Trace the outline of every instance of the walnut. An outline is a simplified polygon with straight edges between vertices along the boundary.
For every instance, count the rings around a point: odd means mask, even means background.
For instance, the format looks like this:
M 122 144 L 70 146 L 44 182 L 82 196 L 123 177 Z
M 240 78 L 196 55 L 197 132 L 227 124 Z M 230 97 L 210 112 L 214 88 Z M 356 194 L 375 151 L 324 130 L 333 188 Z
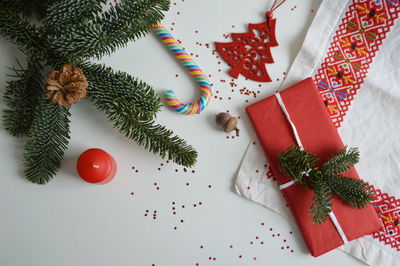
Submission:
M 86 96 L 86 89 L 89 85 L 83 73 L 81 68 L 75 67 L 71 64 L 67 64 L 63 66 L 61 71 L 51 70 L 48 73 L 48 78 L 46 82 L 47 94 L 48 98 L 53 102 L 61 106 L 70 106 Z

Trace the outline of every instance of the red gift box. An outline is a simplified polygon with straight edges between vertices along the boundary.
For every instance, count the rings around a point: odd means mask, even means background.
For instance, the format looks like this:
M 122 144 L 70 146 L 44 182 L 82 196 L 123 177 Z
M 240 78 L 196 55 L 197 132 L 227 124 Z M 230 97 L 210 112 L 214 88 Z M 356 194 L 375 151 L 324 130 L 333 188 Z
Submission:
M 281 97 L 293 123 L 297 130 L 304 149 L 319 156 L 321 163 L 325 162 L 334 154 L 344 147 L 336 128 L 333 124 L 312 79 L 308 78 L 279 93 Z M 279 167 L 278 154 L 284 152 L 292 145 L 297 145 L 293 130 L 275 96 L 271 96 L 247 107 L 246 109 L 273 171 L 280 185 L 285 184 L 293 180 L 280 172 Z M 301 232 L 310 251 L 313 256 L 319 256 L 344 244 L 344 243 L 330 218 L 322 224 L 313 224 L 309 212 L 314 194 L 312 189 L 306 189 L 303 185 L 295 184 L 282 190 Z M 371 205 L 363 209 L 357 209 L 345 204 L 339 199 L 334 197 L 332 201 L 332 210 L 347 238 L 350 241 L 372 233 L 379 230 L 382 225 Z M 343 175 L 354 178 L 359 178 L 354 167 Z

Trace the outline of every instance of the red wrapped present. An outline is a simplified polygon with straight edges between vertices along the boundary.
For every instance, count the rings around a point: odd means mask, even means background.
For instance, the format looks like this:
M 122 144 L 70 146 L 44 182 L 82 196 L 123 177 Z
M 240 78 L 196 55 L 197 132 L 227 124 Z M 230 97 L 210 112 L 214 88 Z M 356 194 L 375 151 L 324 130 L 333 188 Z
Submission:
M 291 178 L 282 174 L 279 169 L 278 154 L 284 152 L 292 145 L 297 145 L 293 129 L 281 106 L 278 102 L 279 95 L 297 131 L 298 136 L 304 149 L 319 156 L 321 163 L 326 161 L 344 147 L 336 128 L 333 124 L 312 79 L 308 78 L 279 93 L 278 97 L 274 96 L 269 97 L 247 107 L 246 109 L 277 180 L 279 185 L 290 184 Z M 332 201 L 332 217 L 322 224 L 312 224 L 309 212 L 314 194 L 312 189 L 306 189 L 303 185 L 295 184 L 281 188 L 308 247 L 313 256 L 319 256 L 342 245 L 347 241 L 353 240 L 372 233 L 378 231 L 382 225 L 371 205 L 362 209 L 353 208 L 335 197 Z M 355 168 L 352 168 L 343 175 L 354 178 L 359 178 Z

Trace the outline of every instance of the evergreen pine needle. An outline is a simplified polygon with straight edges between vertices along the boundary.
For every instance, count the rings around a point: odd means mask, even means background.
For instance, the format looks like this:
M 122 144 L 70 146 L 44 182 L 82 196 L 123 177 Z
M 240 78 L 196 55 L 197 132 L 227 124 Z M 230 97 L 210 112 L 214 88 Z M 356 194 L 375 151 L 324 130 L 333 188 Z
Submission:
M 341 173 L 351 169 L 359 160 L 359 153 L 357 149 L 353 148 L 340 150 L 325 163 L 318 167 L 313 167 L 318 160 L 316 156 L 295 146 L 291 146 L 288 150 L 278 155 L 280 163 L 280 168 L 282 173 L 292 178 L 294 182 L 312 188 L 314 192 L 313 202 L 309 211 L 312 215 L 312 219 L 313 223 L 321 224 L 326 221 L 331 210 L 331 200 L 333 195 L 337 196 L 345 203 L 356 208 L 363 208 L 369 205 L 373 199 L 374 195 L 373 191 L 367 183 L 361 180 L 342 176 Z
M 21 69 L 21 67 L 13 69 L 14 75 L 17 79 L 8 82 L 6 88 L 3 99 L 7 106 L 7 107 L 3 112 L 3 117 L 5 128 L 11 135 L 19 137 L 27 134 L 35 117 L 40 97 L 42 96 L 43 90 L 43 83 L 41 73 L 41 66 L 36 65 L 32 62 L 29 61 L 27 69 Z
M 56 32 L 61 32 L 68 29 L 66 28 L 79 24 L 86 23 L 94 19 L 97 14 L 101 13 L 102 9 L 102 5 L 106 4 L 106 0 L 59 0 L 48 8 L 46 16 L 43 21 L 43 23 L 46 29 L 47 33 Z
M 118 107 L 121 112 L 128 112 L 133 116 L 145 120 L 154 119 L 161 106 L 161 100 L 152 87 L 141 81 L 132 77 L 127 73 L 119 71 L 114 71 L 110 68 L 103 65 L 86 63 L 81 65 L 90 85 L 88 89 L 88 96 L 91 100 L 95 100 L 97 105 L 101 105 L 102 109 Z
M 280 162 L 280 169 L 282 173 L 286 175 L 291 177 L 296 182 L 307 186 L 307 182 L 304 178 L 303 173 L 306 172 L 313 167 L 318 160 L 318 157 L 314 154 L 308 152 L 304 150 L 297 146 L 291 146 L 287 151 L 278 155 L 278 158 Z
M 373 200 L 374 196 L 373 190 L 371 188 L 368 183 L 358 179 L 347 177 L 340 175 L 335 176 L 329 176 L 326 178 L 329 185 L 333 193 L 339 197 L 342 201 L 351 206 L 355 208 L 360 208 L 360 209 L 365 207 Z
M 313 200 L 309 213 L 312 214 L 312 218 L 313 223 L 321 224 L 326 221 L 329 217 L 329 213 L 331 212 L 331 191 L 329 187 L 321 180 L 319 180 L 317 185 L 317 182 L 313 182 L 313 186 L 314 194 Z
M 0 9 L 0 34 L 5 38 L 11 42 L 19 46 L 22 51 L 33 58 L 41 54 L 40 47 L 46 47 L 39 33 L 39 29 L 35 26 L 31 25 L 26 19 L 22 18 L 16 14 L 11 12 L 6 9 Z
M 182 139 L 174 135 L 172 131 L 168 130 L 164 127 L 156 124 L 153 120 L 143 119 L 137 115 L 138 111 L 134 109 L 130 109 L 128 105 L 124 102 L 124 98 L 117 98 L 104 96 L 104 94 L 99 94 L 90 92 L 90 99 L 94 102 L 98 109 L 104 112 L 113 123 L 115 128 L 128 138 L 133 140 L 146 149 L 158 155 L 162 158 L 166 158 L 178 164 L 190 167 L 195 164 L 197 157 L 197 152 Z
M 28 180 L 37 184 L 46 184 L 51 180 L 58 170 L 64 155 L 64 152 L 67 148 L 70 136 L 69 119 L 69 108 L 56 105 L 51 102 L 46 98 L 43 97 L 39 104 L 39 110 L 28 134 L 28 138 L 25 147 L 24 159 L 25 173 Z
M 356 164 L 359 162 L 359 152 L 357 148 L 349 148 L 348 150 L 346 146 L 344 149 L 339 151 L 337 154 L 332 157 L 325 163 L 319 168 L 325 174 L 329 176 L 330 176 L 342 173 L 350 169 Z
M 0 9 L 3 9 L 11 11 L 16 14 L 22 13 L 23 15 L 28 16 L 36 15 L 37 18 L 42 19 L 46 14 L 47 8 L 59 0 L 1 0 L 0 3 Z
M 87 59 L 93 57 L 100 58 L 104 55 L 109 55 L 117 49 L 126 45 L 129 41 L 133 41 L 149 33 L 153 24 L 163 19 L 163 13 L 169 9 L 169 0 L 122 0 L 114 6 L 111 6 L 108 10 L 99 14 L 92 20 L 87 20 L 65 26 L 63 31 L 49 34 L 48 38 L 52 48 L 56 51 L 67 57 Z

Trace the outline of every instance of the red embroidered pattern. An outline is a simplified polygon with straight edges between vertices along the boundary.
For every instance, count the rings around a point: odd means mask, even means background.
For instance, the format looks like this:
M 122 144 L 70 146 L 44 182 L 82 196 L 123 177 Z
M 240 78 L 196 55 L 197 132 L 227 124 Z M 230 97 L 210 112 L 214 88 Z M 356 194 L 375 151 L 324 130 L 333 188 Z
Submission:
M 371 63 L 383 41 L 398 17 L 400 12 L 400 0 L 354 0 L 348 9 L 334 37 L 329 49 L 326 57 L 314 78 L 314 82 L 320 88 L 320 92 L 323 99 L 334 124 L 339 127 L 350 105 L 366 76 Z
M 384 229 L 373 234 L 373 237 L 378 239 L 388 245 L 400 251 L 400 226 L 399 222 L 400 216 L 400 200 L 388 195 L 387 193 L 382 193 L 379 189 L 375 189 L 375 198 L 372 204 L 381 220 L 384 225 Z
M 399 15 L 400 11 L 400 0 L 354 0 L 348 9 L 335 35 L 328 51 L 327 56 L 321 65 L 314 77 L 314 81 L 319 89 L 323 100 L 334 124 L 339 128 L 351 103 L 358 91 L 366 76 L 373 59 L 390 29 Z M 376 195 L 373 205 L 384 226 L 382 230 L 373 234 L 373 237 L 386 244 L 400 251 L 400 229 L 399 225 L 400 211 L 400 200 L 388 195 L 373 187 Z

